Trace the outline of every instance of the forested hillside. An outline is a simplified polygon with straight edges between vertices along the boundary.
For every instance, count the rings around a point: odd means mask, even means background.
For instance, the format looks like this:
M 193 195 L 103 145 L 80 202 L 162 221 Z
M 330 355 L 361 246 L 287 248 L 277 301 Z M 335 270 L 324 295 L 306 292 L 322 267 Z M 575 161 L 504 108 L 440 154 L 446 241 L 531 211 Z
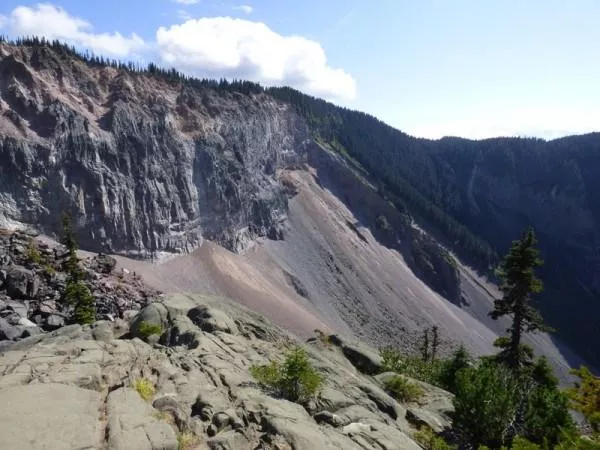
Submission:
M 287 88 L 275 88 L 268 91 L 281 100 L 292 103 L 300 114 L 309 122 L 315 135 L 352 159 L 368 171 L 379 185 L 382 193 L 395 203 L 398 208 L 407 210 L 419 224 L 435 235 L 464 261 L 492 276 L 497 262 L 497 255 L 505 251 L 523 228 L 532 225 L 540 237 L 540 245 L 545 264 L 541 272 L 546 285 L 539 304 L 545 318 L 566 341 L 587 357 L 597 362 L 600 348 L 596 333 L 600 325 L 599 276 L 599 238 L 600 200 L 596 194 L 600 185 L 600 134 L 592 134 L 547 141 L 541 139 L 504 137 L 477 141 L 451 137 L 435 141 L 411 137 L 366 114 L 345 109 Z

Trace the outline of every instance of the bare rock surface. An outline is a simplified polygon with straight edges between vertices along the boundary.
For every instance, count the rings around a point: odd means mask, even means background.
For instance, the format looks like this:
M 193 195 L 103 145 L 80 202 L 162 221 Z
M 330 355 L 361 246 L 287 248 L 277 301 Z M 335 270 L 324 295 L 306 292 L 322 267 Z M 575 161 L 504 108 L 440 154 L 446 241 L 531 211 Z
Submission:
M 253 379 L 249 371 L 250 366 L 282 358 L 288 348 L 298 344 L 296 338 L 252 312 L 221 297 L 177 294 L 165 298 L 163 304 L 150 304 L 140 315 L 151 309 L 166 312 L 166 321 L 159 343 L 151 345 L 137 338 L 115 338 L 122 330 L 122 323 L 99 322 L 91 326 L 68 325 L 53 332 L 20 340 L 0 352 L 0 448 L 8 450 L 27 449 L 177 449 L 180 442 L 186 442 L 189 449 L 420 449 L 411 437 L 416 428 L 409 422 L 411 405 L 400 404 L 381 388 L 378 380 L 361 372 L 337 345 L 316 338 L 304 344 L 312 363 L 326 378 L 319 394 L 304 406 L 273 396 Z M 150 388 L 142 398 L 139 388 L 140 380 Z M 430 411 L 426 401 L 418 408 Z M 374 352 L 366 347 L 362 351 Z

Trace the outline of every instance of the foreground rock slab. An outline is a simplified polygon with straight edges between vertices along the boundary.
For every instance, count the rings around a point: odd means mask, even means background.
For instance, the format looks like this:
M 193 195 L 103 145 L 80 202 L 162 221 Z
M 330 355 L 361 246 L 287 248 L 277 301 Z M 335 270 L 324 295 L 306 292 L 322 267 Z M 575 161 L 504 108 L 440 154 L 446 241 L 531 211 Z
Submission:
M 68 385 L 49 383 L 23 386 L 16 386 L 6 389 L 0 390 L 0 448 L 4 450 L 42 450 L 51 449 L 55 450 L 92 449 L 98 448 L 101 442 L 101 424 L 100 420 L 101 406 L 100 393 Z
M 28 337 L 0 350 L 0 449 L 68 449 L 137 450 L 220 449 L 335 450 L 339 449 L 418 450 L 419 446 L 411 437 L 417 426 L 429 423 L 436 425 L 446 410 L 446 398 L 443 391 L 431 390 L 431 401 L 416 405 L 403 405 L 387 394 L 376 377 L 366 374 L 374 368 L 364 364 L 365 359 L 376 362 L 376 353 L 371 349 L 338 345 L 328 340 L 315 339 L 303 344 L 314 367 L 323 374 L 325 381 L 320 393 L 303 406 L 280 398 L 259 385 L 250 373 L 250 366 L 283 358 L 288 349 L 301 343 L 263 318 L 222 298 L 196 295 L 175 295 L 164 299 L 163 303 L 149 305 L 134 318 L 128 333 L 122 320 L 96 322 L 93 326 L 70 325 L 46 334 Z M 154 318 L 160 323 L 161 334 L 145 338 L 154 344 L 145 342 L 137 324 Z

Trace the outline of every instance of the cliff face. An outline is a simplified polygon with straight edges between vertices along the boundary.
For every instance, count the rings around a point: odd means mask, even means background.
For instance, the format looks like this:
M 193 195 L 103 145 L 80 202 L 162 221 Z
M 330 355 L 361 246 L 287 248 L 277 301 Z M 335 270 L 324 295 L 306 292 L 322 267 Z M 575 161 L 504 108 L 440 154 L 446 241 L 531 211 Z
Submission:
M 302 162 L 309 142 L 307 128 L 288 107 L 262 94 L 249 96 L 210 89 L 200 90 L 143 75 L 123 72 L 109 67 L 91 67 L 76 59 L 63 57 L 48 47 L 14 47 L 2 44 L 0 53 L 0 223 L 13 224 L 18 222 L 34 224 L 45 232 L 59 232 L 61 212 L 70 212 L 75 219 L 82 245 L 86 248 L 150 256 L 160 251 L 185 251 L 197 246 L 203 237 L 213 239 L 233 250 L 241 251 L 257 236 L 278 237 L 286 211 L 285 190 L 274 180 L 277 169 Z

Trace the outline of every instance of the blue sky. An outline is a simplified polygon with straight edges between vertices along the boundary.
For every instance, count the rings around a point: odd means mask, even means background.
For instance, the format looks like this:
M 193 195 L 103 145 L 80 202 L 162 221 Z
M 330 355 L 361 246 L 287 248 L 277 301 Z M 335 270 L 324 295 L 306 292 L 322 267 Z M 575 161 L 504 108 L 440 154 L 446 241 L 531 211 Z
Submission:
M 0 34 L 37 34 L 60 39 L 123 59 L 151 60 L 200 76 L 246 77 L 267 84 L 287 84 L 351 108 L 363 110 L 410 134 L 436 138 L 447 134 L 478 138 L 500 135 L 519 135 L 552 137 L 600 129 L 600 28 L 596 23 L 600 14 L 600 2 L 589 0 L 530 0 L 526 1 L 464 0 L 301 0 L 199 0 L 59 0 L 49 3 L 2 0 L 0 7 Z

